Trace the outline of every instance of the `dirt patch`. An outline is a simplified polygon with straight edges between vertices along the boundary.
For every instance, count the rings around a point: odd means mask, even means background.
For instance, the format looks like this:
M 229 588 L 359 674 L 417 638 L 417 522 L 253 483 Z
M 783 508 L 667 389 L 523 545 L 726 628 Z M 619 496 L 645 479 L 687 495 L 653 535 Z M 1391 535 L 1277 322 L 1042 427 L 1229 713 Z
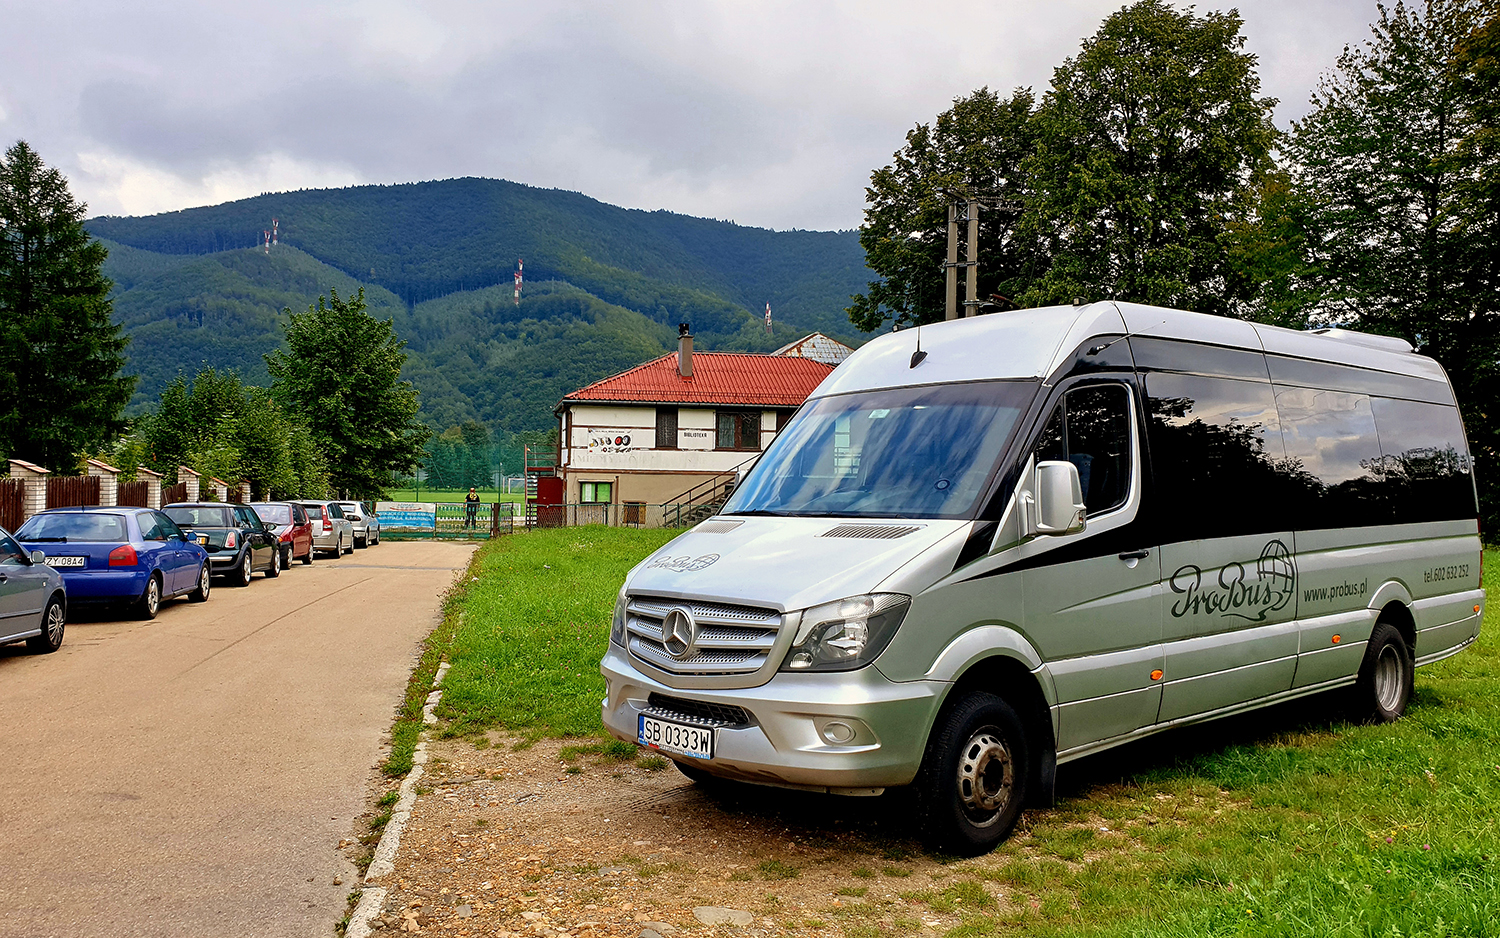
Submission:
M 955 861 L 923 854 L 914 839 L 901 795 L 857 799 L 730 784 L 700 788 L 658 757 L 620 762 L 599 751 L 578 753 L 578 741 L 544 740 L 515 752 L 517 740 L 493 734 L 476 746 L 472 740 L 435 740 L 413 815 L 403 834 L 394 872 L 382 881 L 389 890 L 376 933 L 411 932 L 538 938 L 637 938 L 649 930 L 661 936 L 728 933 L 749 937 L 797 933 L 862 936 L 948 929 L 979 909 L 1025 911 L 1029 899 L 994 884 L 997 857 Z M 715 906 L 750 914 L 717 924 L 702 922 L 728 916 L 693 910 Z

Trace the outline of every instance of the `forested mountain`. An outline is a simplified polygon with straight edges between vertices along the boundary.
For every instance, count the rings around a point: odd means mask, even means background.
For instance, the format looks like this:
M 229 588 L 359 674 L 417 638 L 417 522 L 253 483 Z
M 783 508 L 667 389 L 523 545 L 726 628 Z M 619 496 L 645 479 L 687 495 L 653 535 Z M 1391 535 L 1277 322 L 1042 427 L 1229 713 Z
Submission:
M 849 323 L 843 309 L 869 278 L 856 232 L 773 231 L 681 215 L 617 208 L 572 192 L 539 189 L 500 180 L 468 178 L 436 182 L 288 192 L 148 217 L 97 217 L 86 225 L 112 251 L 105 271 L 116 281 L 115 312 L 133 339 L 127 352 L 140 380 L 135 405 L 148 401 L 179 371 L 191 374 L 202 364 L 234 369 L 252 383 L 266 380 L 262 355 L 280 343 L 282 308 L 302 309 L 331 288 L 345 294 L 364 286 L 372 314 L 391 318 L 412 352 L 406 371 L 422 392 L 423 413 L 436 428 L 474 418 L 503 431 L 549 426 L 552 407 L 563 393 L 665 351 L 674 342 L 676 322 L 691 322 L 700 348 L 767 350 L 816 329 L 856 344 L 866 338 Z M 511 283 L 517 259 L 525 259 L 526 288 L 520 307 L 514 305 Z M 258 246 L 273 217 L 279 222 L 280 242 L 268 255 Z M 761 317 L 768 301 L 776 321 L 775 335 L 766 335 Z

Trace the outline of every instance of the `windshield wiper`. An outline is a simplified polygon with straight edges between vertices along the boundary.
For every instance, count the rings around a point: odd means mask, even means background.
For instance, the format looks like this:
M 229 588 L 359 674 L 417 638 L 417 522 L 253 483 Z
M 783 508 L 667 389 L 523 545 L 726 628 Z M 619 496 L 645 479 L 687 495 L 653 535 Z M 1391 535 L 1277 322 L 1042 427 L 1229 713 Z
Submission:
M 788 513 L 779 511 L 760 509 L 754 510 L 747 510 L 732 512 L 729 516 L 754 516 L 787 517 Z

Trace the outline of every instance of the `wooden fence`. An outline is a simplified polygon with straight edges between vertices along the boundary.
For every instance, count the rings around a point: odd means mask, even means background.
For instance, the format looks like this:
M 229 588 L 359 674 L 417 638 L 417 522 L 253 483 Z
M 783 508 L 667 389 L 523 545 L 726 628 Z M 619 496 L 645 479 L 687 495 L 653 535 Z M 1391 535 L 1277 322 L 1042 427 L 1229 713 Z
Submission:
M 180 482 L 170 486 L 164 486 L 162 490 L 162 505 L 178 502 L 186 501 L 188 493 L 187 482 Z
M 71 477 L 55 477 L 46 479 L 46 508 L 85 506 L 97 506 L 100 502 L 101 479 L 97 476 L 73 476 Z
M 148 507 L 148 493 L 151 482 L 143 481 L 123 482 L 118 485 L 117 505 L 124 507 Z
M 24 500 L 25 482 L 19 479 L 0 479 L 0 527 L 14 533 L 24 521 Z

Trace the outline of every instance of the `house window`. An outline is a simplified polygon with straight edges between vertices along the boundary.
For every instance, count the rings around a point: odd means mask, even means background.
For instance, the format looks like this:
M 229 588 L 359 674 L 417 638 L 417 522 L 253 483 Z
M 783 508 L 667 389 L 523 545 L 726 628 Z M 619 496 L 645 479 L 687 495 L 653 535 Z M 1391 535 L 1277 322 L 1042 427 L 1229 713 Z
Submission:
M 601 503 L 610 503 L 612 499 L 612 482 L 581 482 L 580 487 L 580 503 L 586 504 Z
M 717 449 L 733 449 L 756 450 L 760 449 L 760 412 L 728 411 L 718 411 L 717 416 Z
M 656 430 L 655 449 L 676 449 L 678 445 L 678 410 L 674 408 L 656 408 Z

